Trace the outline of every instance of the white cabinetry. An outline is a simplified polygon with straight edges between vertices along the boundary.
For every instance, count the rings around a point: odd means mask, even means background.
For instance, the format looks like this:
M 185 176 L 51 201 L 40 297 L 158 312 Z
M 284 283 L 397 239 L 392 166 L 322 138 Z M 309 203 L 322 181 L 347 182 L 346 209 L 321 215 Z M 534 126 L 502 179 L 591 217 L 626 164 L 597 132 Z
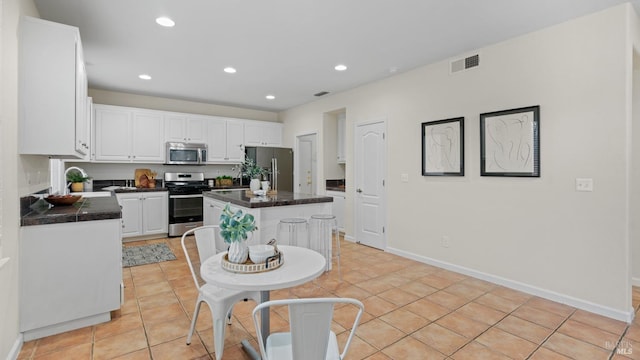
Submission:
M 95 152 L 93 157 L 95 161 L 162 163 L 165 159 L 163 140 L 164 131 L 162 114 L 155 111 L 104 105 L 95 105 L 95 115 L 94 134 L 95 138 L 94 147 Z
M 86 132 L 88 119 L 86 115 L 87 79 L 82 53 L 82 47 L 78 28 L 25 16 L 21 23 L 20 33 L 19 66 L 19 153 L 55 156 L 63 158 L 80 158 L 89 152 L 89 143 Z
M 168 192 L 135 192 L 133 193 L 121 193 L 115 194 L 122 209 L 122 238 L 128 237 L 161 234 L 167 235 L 168 231 Z
M 209 198 L 205 196 L 203 199 L 203 225 L 219 225 L 220 220 L 220 216 L 226 203 Z
M 164 138 L 166 142 L 204 143 L 205 141 L 207 118 L 206 116 L 201 116 L 177 113 L 165 114 L 165 123 Z
M 282 146 L 282 139 L 283 125 L 280 123 L 257 121 L 246 121 L 244 131 L 244 142 L 245 146 L 270 146 L 275 147 Z
M 346 196 L 344 192 L 336 191 L 327 191 L 325 195 L 333 197 L 332 209 L 332 213 L 336 218 L 338 230 L 344 232 L 345 214 L 345 210 Z
M 207 122 L 207 162 L 212 163 L 240 163 L 244 161 L 244 126 L 241 121 L 233 119 L 228 119 L 217 117 L 210 117 Z
M 337 139 L 336 137 L 337 145 L 337 162 L 340 164 L 344 164 L 346 161 L 345 149 L 346 119 L 346 113 L 341 113 L 337 115 Z
M 122 245 L 120 237 L 120 219 L 88 221 L 21 227 L 20 252 L 20 329 L 26 341 L 103 322 L 110 321 L 110 311 L 120 308 L 122 272 Z

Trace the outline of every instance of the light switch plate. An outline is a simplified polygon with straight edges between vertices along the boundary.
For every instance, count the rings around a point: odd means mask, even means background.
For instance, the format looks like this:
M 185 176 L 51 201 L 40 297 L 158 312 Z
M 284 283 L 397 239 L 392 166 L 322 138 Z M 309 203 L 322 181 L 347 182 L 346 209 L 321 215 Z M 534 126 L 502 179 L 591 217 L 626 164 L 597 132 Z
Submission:
M 401 173 L 401 181 L 404 182 L 409 182 L 409 175 L 407 173 L 403 173 L 402 175 Z
M 593 190 L 593 179 L 591 178 L 576 178 L 576 191 L 587 192 L 592 192 Z

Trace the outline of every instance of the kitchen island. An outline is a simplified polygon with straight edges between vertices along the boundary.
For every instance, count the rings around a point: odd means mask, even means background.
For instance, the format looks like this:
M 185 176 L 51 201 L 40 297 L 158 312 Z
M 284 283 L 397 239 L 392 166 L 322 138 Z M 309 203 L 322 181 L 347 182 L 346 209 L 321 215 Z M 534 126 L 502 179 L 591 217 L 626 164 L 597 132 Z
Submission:
M 308 218 L 315 214 L 331 214 L 333 197 L 279 191 L 275 194 L 263 196 L 248 195 L 247 190 L 237 190 L 209 191 L 203 193 L 203 212 L 205 225 L 218 225 L 221 212 L 225 205 L 230 202 L 232 209 L 240 209 L 247 213 L 252 214 L 255 218 L 258 230 L 254 231 L 252 243 L 265 243 L 277 236 L 277 226 L 280 220 L 286 218 Z
M 105 197 L 83 198 L 71 206 L 51 206 L 40 199 L 26 208 L 21 217 L 20 240 L 20 291 L 21 295 L 20 318 L 20 330 L 27 341 L 111 320 L 110 311 L 120 309 L 122 273 L 121 211 L 115 196 Z

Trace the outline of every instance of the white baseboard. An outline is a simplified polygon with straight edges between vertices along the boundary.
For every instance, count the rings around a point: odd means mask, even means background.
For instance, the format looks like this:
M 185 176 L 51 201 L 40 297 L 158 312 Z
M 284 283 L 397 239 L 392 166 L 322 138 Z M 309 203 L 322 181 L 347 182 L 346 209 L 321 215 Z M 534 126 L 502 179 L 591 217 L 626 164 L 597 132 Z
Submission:
M 354 243 L 356 242 L 354 237 L 350 235 L 346 235 L 345 233 L 344 238 L 346 240 Z
M 632 286 L 635 286 L 640 287 L 640 278 L 632 277 Z
M 622 311 L 588 301 L 534 286 L 497 276 L 481 272 L 468 268 L 407 252 L 402 250 L 389 247 L 385 250 L 396 255 L 466 275 L 510 288 L 553 301 L 565 304 L 583 310 L 624 322 L 631 323 L 634 317 L 633 307 L 627 311 Z M 634 285 L 637 280 L 640 284 L 640 279 L 633 279 Z
M 20 352 L 22 348 L 24 342 L 22 333 L 19 333 L 18 337 L 14 343 L 8 355 L 7 356 L 7 360 L 17 360 Z

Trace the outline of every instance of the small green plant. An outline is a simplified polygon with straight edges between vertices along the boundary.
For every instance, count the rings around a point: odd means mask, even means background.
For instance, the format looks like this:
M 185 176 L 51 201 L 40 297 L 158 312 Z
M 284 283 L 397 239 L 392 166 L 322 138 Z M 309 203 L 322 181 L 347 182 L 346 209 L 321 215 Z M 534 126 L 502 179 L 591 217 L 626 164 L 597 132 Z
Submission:
M 92 178 L 90 177 L 86 177 L 81 174 L 82 173 L 76 172 L 69 172 L 67 175 L 67 181 L 74 183 L 82 183 Z
M 228 175 L 220 175 L 222 176 L 218 176 L 215 178 L 221 180 L 225 179 L 232 180 L 232 177 Z
M 225 242 L 230 244 L 234 242 L 247 240 L 248 234 L 258 229 L 256 228 L 254 216 L 250 214 L 245 214 L 242 210 L 232 211 L 229 203 L 227 203 L 220 216 L 220 223 L 221 235 Z
M 246 158 L 243 163 L 235 166 L 234 170 L 238 171 L 242 174 L 252 179 L 260 179 L 264 176 L 270 174 L 270 170 L 268 170 L 256 164 L 254 160 L 250 158 Z

